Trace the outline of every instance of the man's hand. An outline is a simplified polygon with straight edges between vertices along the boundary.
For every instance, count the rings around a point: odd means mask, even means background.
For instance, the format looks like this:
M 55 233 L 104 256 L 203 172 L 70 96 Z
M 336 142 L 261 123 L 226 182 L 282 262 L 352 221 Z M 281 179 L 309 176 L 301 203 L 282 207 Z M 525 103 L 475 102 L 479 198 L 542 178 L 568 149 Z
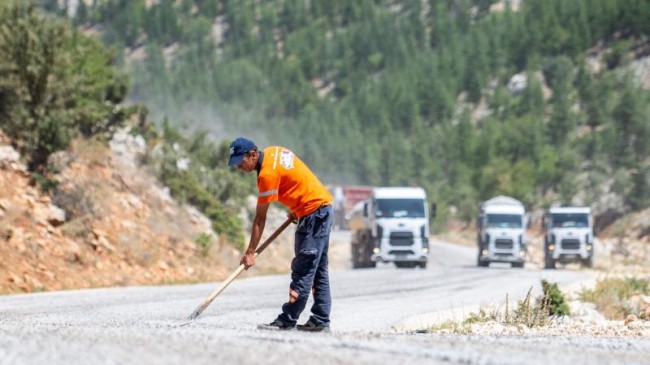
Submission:
M 246 270 L 251 267 L 255 265 L 255 253 L 253 252 L 246 252 L 242 257 L 239 263 L 244 265 Z
M 256 207 L 256 211 L 251 232 L 251 237 L 248 246 L 244 255 L 240 260 L 240 264 L 244 265 L 246 270 L 255 264 L 255 254 L 257 246 L 263 233 L 266 220 L 266 215 L 270 204 L 260 204 L 258 203 Z

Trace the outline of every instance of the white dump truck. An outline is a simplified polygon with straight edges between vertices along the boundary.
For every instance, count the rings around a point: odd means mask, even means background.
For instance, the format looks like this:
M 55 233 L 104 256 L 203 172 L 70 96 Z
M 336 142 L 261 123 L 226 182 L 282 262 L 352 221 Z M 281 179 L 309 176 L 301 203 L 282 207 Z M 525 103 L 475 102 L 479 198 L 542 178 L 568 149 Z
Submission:
M 500 262 L 511 263 L 512 267 L 522 268 L 526 260 L 527 251 L 526 238 L 526 214 L 524 206 L 521 202 L 513 198 L 505 196 L 498 196 L 482 203 L 477 220 L 477 244 L 478 248 L 477 265 L 481 267 L 487 267 L 492 262 Z
M 581 263 L 583 266 L 591 268 L 593 265 L 594 243 L 593 225 L 590 207 L 553 207 L 544 215 L 543 224 L 545 231 L 545 269 L 554 269 L 557 262 L 565 264 L 568 263 Z
M 355 206 L 348 217 L 348 224 L 352 232 L 351 251 L 353 268 L 368 268 L 375 267 L 377 262 L 394 262 L 398 268 L 413 268 L 417 266 L 426 268 L 429 250 L 429 218 L 430 214 L 425 191 L 418 187 L 377 187 L 372 190 L 370 197 Z M 435 204 L 431 210 L 431 215 L 435 216 Z

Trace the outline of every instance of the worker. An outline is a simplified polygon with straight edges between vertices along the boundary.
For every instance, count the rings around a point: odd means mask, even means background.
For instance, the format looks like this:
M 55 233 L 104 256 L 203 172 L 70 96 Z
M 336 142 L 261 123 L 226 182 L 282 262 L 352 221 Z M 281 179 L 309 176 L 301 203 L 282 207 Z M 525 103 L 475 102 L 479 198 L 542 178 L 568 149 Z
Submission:
M 291 330 L 295 328 L 302 331 L 329 332 L 330 325 L 331 298 L 328 267 L 328 257 L 329 237 L 333 221 L 332 196 L 311 170 L 289 149 L 279 146 L 272 146 L 259 150 L 255 143 L 247 138 L 240 137 L 231 142 L 229 164 L 246 173 L 257 172 L 258 197 L 249 244 L 240 262 L 248 269 L 255 264 L 255 252 L 265 227 L 267 212 L 271 203 L 277 201 L 290 209 L 289 217 L 297 221 L 298 225 L 295 232 L 294 255 L 291 265 L 291 282 L 289 288 L 289 300 L 282 307 L 282 311 L 272 323 L 259 325 L 258 329 L 273 330 Z M 311 291 L 314 299 L 309 320 L 303 325 L 296 324 L 307 303 Z

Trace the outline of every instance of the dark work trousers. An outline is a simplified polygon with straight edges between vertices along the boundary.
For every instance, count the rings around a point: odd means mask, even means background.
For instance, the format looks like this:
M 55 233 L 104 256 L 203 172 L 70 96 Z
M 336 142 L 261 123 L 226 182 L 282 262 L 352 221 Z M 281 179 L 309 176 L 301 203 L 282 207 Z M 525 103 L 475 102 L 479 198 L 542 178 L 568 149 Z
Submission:
M 328 267 L 328 256 L 329 238 L 333 220 L 333 211 L 330 205 L 320 208 L 308 215 L 300 218 L 295 236 L 295 256 L 291 265 L 291 277 L 289 301 L 282 306 L 282 313 L 277 318 L 286 324 L 295 325 L 307 302 L 311 291 L 313 291 L 314 303 L 311 309 L 312 314 L 310 319 L 317 325 L 328 324 L 330 320 L 331 300 Z

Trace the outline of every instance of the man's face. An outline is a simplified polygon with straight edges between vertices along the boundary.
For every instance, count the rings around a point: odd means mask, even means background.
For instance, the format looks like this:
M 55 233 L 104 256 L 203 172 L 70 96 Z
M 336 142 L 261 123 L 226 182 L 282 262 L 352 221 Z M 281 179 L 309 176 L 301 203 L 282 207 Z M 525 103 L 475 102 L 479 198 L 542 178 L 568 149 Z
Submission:
M 249 151 L 249 152 L 245 154 L 243 159 L 241 163 L 236 166 L 239 170 L 244 172 L 249 173 L 255 170 L 258 157 L 259 156 L 257 151 Z

